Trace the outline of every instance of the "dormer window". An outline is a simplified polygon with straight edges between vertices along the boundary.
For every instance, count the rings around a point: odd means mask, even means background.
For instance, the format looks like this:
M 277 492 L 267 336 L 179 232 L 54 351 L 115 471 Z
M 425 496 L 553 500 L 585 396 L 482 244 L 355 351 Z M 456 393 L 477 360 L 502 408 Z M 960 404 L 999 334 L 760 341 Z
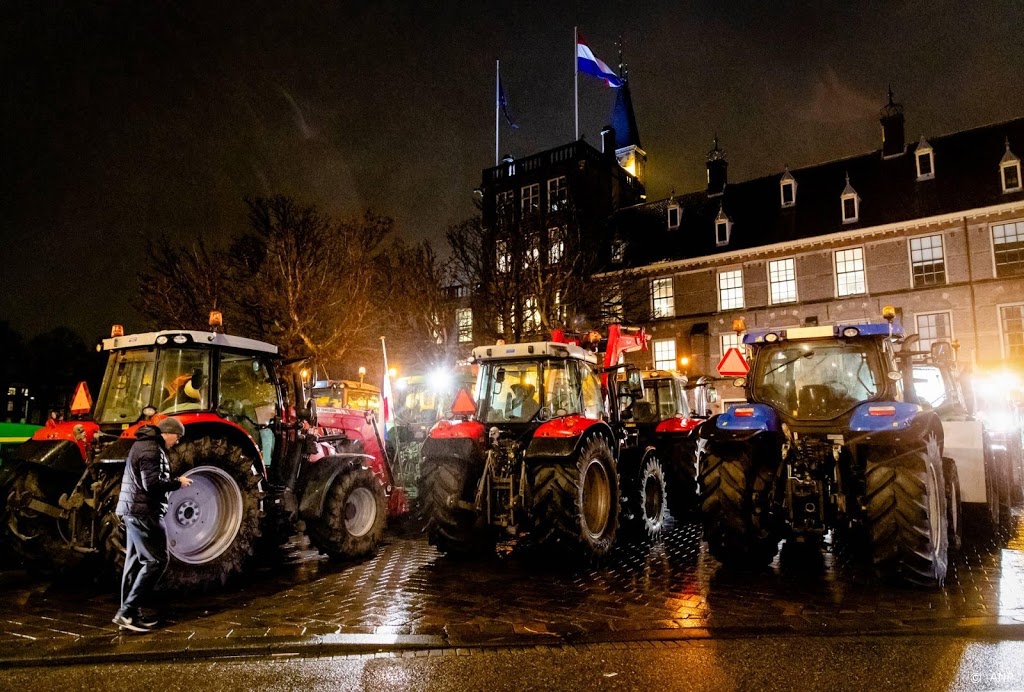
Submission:
M 679 205 L 672 200 L 667 207 L 667 226 L 668 230 L 674 230 L 679 228 L 681 219 L 681 213 L 682 211 Z
M 787 167 L 780 181 L 780 200 L 782 208 L 789 208 L 795 206 L 797 184 L 794 178 L 789 171 Z
M 922 135 L 915 151 L 915 157 L 917 169 L 917 181 L 929 180 L 935 178 L 934 161 L 934 152 L 931 146 Z
M 716 246 L 722 246 L 727 245 L 730 239 L 732 222 L 720 206 L 720 210 L 715 220 L 715 230 Z
M 1009 143 L 1007 138 L 1005 144 L 1005 152 L 1000 162 L 1000 175 L 1002 190 L 1005 193 L 1022 191 L 1021 161 L 1010 149 Z
M 860 199 L 857 193 L 852 187 L 849 180 L 849 176 L 847 173 L 846 178 L 846 185 L 841 195 L 841 200 L 842 220 L 844 224 L 856 223 L 859 219 L 859 207 Z

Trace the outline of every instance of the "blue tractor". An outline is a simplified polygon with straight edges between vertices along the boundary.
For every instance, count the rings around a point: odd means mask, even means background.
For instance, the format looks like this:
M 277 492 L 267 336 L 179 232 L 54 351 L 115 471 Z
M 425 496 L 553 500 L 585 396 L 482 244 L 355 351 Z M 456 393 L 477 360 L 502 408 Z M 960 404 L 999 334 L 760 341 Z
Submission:
M 818 547 L 828 535 L 838 546 L 867 551 L 881 576 L 922 585 L 941 585 L 946 575 L 948 555 L 948 501 L 953 492 L 943 473 L 943 426 L 935 412 L 916 403 L 909 366 L 901 363 L 894 348 L 903 330 L 892 322 L 896 311 L 885 308 L 886 323 L 803 327 L 746 333 L 743 340 L 750 353 L 750 371 L 735 383 L 744 388 L 748 401 L 708 420 L 700 430 L 700 486 L 704 536 L 714 557 L 728 565 L 758 566 L 772 562 L 781 540 Z

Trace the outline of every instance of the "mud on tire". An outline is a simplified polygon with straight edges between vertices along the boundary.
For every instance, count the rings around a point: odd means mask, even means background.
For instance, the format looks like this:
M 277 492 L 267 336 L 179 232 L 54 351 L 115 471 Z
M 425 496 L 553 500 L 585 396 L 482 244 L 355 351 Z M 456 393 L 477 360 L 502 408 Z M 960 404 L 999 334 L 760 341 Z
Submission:
M 562 463 L 552 462 L 536 463 L 532 476 L 532 513 L 534 525 L 534 537 L 540 545 L 548 547 L 564 545 L 586 556 L 602 556 L 608 553 L 614 542 L 618 525 L 618 508 L 620 496 L 616 463 L 605 439 L 596 436 L 583 443 L 574 460 Z
M 933 433 L 927 441 L 925 448 L 906 453 L 894 458 L 879 450 L 869 452 L 866 461 L 866 491 L 867 517 L 873 561 L 876 569 L 881 576 L 924 586 L 940 586 L 945 579 L 948 561 L 948 545 L 945 483 L 943 477 L 943 466 L 937 439 Z
M 460 500 L 471 499 L 473 491 L 473 475 L 468 461 L 449 457 L 428 457 L 422 462 L 419 486 L 421 508 L 429 543 L 443 553 L 454 555 L 464 555 L 481 553 L 495 546 L 486 529 L 477 529 L 475 513 L 454 504 Z
M 322 551 L 333 557 L 350 558 L 360 557 L 371 554 L 381 542 L 386 521 L 387 501 L 382 485 L 372 470 L 361 466 L 342 469 L 327 491 L 323 515 L 318 519 L 309 521 L 308 531 L 313 544 Z
M 742 450 L 727 456 L 717 453 L 706 454 L 700 480 L 704 538 L 712 555 L 724 564 L 737 567 L 758 567 L 770 563 L 777 553 L 779 538 L 765 526 L 768 514 L 768 500 L 774 474 L 771 469 L 761 464 L 755 468 L 749 451 Z
M 190 487 L 170 493 L 168 512 L 163 521 L 167 534 L 170 563 L 161 584 L 163 588 L 171 590 L 205 588 L 222 584 L 241 571 L 259 536 L 262 517 L 262 478 L 253 457 L 236 444 L 220 438 L 201 438 L 178 444 L 170 453 L 172 478 L 186 474 L 194 480 Z
M 33 499 L 55 506 L 59 497 L 71 487 L 66 478 L 47 469 L 30 463 L 23 463 L 13 471 L 10 480 L 0 492 L 4 493 L 0 515 L 0 531 L 6 544 L 15 555 L 30 566 L 45 568 L 49 567 L 64 568 L 77 566 L 82 563 L 83 554 L 70 548 L 61 536 L 61 529 L 56 518 L 30 508 L 26 505 Z

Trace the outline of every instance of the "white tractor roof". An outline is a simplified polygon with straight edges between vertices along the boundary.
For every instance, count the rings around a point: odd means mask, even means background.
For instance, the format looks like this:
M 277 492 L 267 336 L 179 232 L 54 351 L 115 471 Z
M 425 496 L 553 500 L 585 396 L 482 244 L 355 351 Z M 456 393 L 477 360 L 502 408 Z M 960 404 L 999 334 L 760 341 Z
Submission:
M 183 330 L 168 330 L 164 331 L 127 335 L 103 339 L 103 350 L 115 350 L 156 345 L 170 347 L 178 345 L 185 347 L 190 345 L 209 346 L 275 354 L 279 353 L 276 346 L 252 339 L 219 333 Z
M 506 359 L 511 360 L 542 357 L 569 358 L 581 360 L 594 364 L 598 362 L 596 354 L 574 345 L 557 342 L 534 342 L 530 343 L 504 344 L 489 346 L 481 346 L 473 349 L 473 358 L 479 361 L 498 360 Z

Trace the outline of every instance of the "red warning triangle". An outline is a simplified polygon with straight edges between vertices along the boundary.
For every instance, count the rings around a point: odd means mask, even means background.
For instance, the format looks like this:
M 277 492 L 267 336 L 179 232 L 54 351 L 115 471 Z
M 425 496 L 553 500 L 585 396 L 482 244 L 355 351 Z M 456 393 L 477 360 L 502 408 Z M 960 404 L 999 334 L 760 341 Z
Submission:
M 460 388 L 451 409 L 453 415 L 458 416 L 466 416 L 473 415 L 476 411 L 476 402 L 465 388 Z
M 749 370 L 749 366 L 744 357 L 739 349 L 735 347 L 731 347 L 726 352 L 719 363 L 717 367 L 719 374 L 724 377 L 742 377 L 746 376 Z
M 70 411 L 72 415 L 86 414 L 90 412 L 93 402 L 86 382 L 82 381 L 76 387 L 70 407 Z

